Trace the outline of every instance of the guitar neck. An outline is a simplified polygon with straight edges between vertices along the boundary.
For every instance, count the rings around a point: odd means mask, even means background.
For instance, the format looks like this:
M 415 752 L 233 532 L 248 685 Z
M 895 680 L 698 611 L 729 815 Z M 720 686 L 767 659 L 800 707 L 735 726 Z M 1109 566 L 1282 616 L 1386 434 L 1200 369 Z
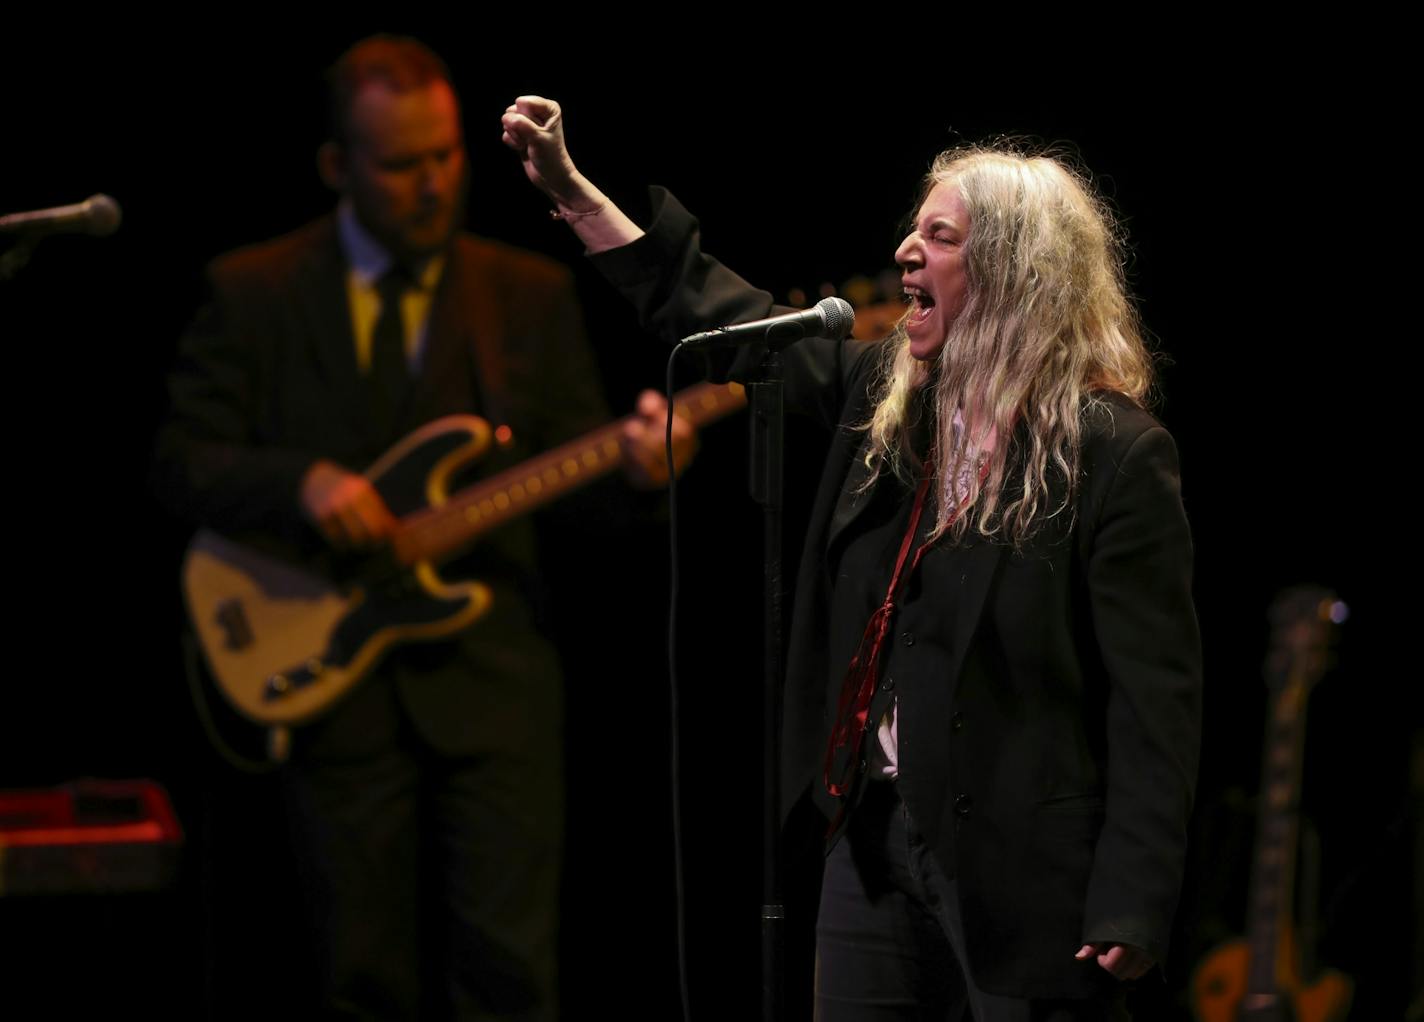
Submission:
M 513 519 L 536 510 L 612 472 L 624 462 L 619 440 L 626 425 L 636 417 L 628 415 L 452 495 L 443 504 L 424 509 L 403 519 L 392 546 L 398 562 L 408 566 L 424 561 L 440 562 L 458 554 L 488 532 Z M 674 412 L 699 428 L 746 406 L 742 386 L 703 383 L 676 393 L 673 402 Z
M 1262 767 L 1258 822 L 1248 901 L 1250 909 L 1246 934 L 1252 951 L 1248 990 L 1260 994 L 1274 994 L 1279 988 L 1277 977 L 1278 962 L 1283 936 L 1292 928 L 1292 904 L 1298 832 L 1298 821 L 1307 687 L 1294 677 L 1285 687 L 1272 695 Z
M 1313 587 L 1301 587 L 1280 593 L 1272 607 L 1273 633 L 1265 671 L 1270 696 L 1263 753 L 1257 831 L 1249 894 L 1248 938 L 1251 956 L 1247 990 L 1253 995 L 1270 998 L 1280 992 L 1294 965 L 1288 960 L 1298 842 L 1301 786 L 1307 702 L 1310 692 L 1325 670 L 1334 627 L 1345 618 L 1346 608 L 1328 591 Z

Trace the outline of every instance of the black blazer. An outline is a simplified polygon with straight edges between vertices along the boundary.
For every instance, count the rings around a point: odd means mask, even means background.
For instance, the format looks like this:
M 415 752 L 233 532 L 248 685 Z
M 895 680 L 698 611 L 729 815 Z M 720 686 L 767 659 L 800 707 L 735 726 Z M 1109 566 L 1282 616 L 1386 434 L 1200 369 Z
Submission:
M 389 436 L 376 434 L 364 409 L 365 393 L 356 360 L 342 257 L 333 218 L 326 217 L 286 236 L 220 257 L 208 268 L 211 298 L 183 339 L 170 381 L 171 415 L 159 434 L 156 466 L 157 489 L 167 504 L 188 518 L 228 532 L 274 536 L 313 550 L 322 544 L 299 510 L 299 481 L 312 462 L 323 457 L 360 472 L 406 432 L 442 415 L 473 412 L 513 428 L 514 442 L 487 459 L 480 469 L 489 473 L 594 427 L 608 418 L 568 270 L 536 255 L 462 234 L 452 242 L 430 316 L 422 369 L 403 419 Z M 558 674 L 554 653 L 535 628 L 527 596 L 535 586 L 535 544 L 532 526 L 523 520 L 499 531 L 452 571 L 476 575 L 495 589 L 495 609 L 457 643 L 426 644 L 397 651 L 382 670 L 397 675 L 397 690 L 413 721 L 435 747 L 452 754 L 519 742 L 556 730 Z M 341 731 L 358 746 L 371 720 L 345 725 L 338 721 L 316 727 Z
M 1140 946 L 1162 960 L 1178 895 L 1200 742 L 1200 643 L 1191 595 L 1191 541 L 1179 493 L 1175 448 L 1169 434 L 1136 404 L 1119 395 L 1105 395 L 1089 410 L 1074 514 L 1057 516 L 1022 551 L 973 539 L 928 553 L 904 597 L 885 668 L 898 699 L 900 792 L 948 875 L 957 874 L 971 969 L 985 991 L 1016 997 L 1080 997 L 1111 978 L 1094 963 L 1073 960 L 1084 941 L 1116 941 Z M 872 495 L 856 495 L 865 475 L 860 424 L 870 417 L 874 345 L 810 338 L 785 351 L 786 406 L 820 420 L 834 433 L 812 514 L 795 597 L 785 693 L 782 788 L 787 808 L 808 789 L 827 814 L 836 808 L 821 782 L 822 762 L 843 675 L 866 620 L 835 620 L 833 600 L 841 551 Z M 637 306 L 646 324 L 671 340 L 710 326 L 772 315 L 772 299 L 700 252 L 696 222 L 670 197 L 655 191 L 653 223 L 644 239 L 594 260 Z M 714 373 L 737 373 L 757 363 L 754 356 L 713 364 Z

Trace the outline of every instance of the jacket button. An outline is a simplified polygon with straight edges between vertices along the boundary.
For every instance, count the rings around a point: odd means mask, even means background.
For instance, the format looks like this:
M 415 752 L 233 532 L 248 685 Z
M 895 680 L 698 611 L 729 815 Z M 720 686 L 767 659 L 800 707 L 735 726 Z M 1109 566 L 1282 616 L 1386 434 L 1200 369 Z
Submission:
M 952 714 L 950 721 L 950 725 L 951 731 L 956 733 L 962 730 L 963 726 L 963 721 L 962 714 L 957 711 Z
M 904 632 L 901 637 L 904 646 L 909 647 L 915 645 L 915 636 L 910 632 Z
M 962 818 L 970 816 L 973 802 L 972 797 L 967 794 L 960 794 L 956 796 L 954 803 L 954 810 L 957 815 Z
M 888 692 L 893 690 L 895 688 L 893 678 L 886 677 L 882 682 L 880 686 L 881 690 Z

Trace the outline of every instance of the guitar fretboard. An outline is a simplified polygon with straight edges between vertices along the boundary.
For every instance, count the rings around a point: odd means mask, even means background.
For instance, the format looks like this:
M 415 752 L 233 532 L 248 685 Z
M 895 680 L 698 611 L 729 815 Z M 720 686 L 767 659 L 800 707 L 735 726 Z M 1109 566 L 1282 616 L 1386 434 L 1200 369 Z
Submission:
M 611 423 L 452 495 L 444 504 L 417 512 L 404 519 L 393 545 L 397 559 L 408 566 L 426 560 L 438 563 L 463 550 L 484 533 L 550 502 L 615 470 L 624 460 L 619 439 L 633 415 Z M 746 404 L 741 385 L 704 384 L 683 390 L 674 396 L 674 412 L 698 427 L 736 411 Z

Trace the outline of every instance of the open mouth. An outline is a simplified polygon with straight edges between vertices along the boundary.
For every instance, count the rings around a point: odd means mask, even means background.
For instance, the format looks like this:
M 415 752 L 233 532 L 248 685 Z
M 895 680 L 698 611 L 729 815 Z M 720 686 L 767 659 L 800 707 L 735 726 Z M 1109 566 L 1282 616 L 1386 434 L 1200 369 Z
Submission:
M 928 318 L 935 304 L 934 298 L 927 292 L 922 289 L 906 285 L 904 289 L 904 293 L 910 304 L 909 324 L 914 325 L 922 323 Z

